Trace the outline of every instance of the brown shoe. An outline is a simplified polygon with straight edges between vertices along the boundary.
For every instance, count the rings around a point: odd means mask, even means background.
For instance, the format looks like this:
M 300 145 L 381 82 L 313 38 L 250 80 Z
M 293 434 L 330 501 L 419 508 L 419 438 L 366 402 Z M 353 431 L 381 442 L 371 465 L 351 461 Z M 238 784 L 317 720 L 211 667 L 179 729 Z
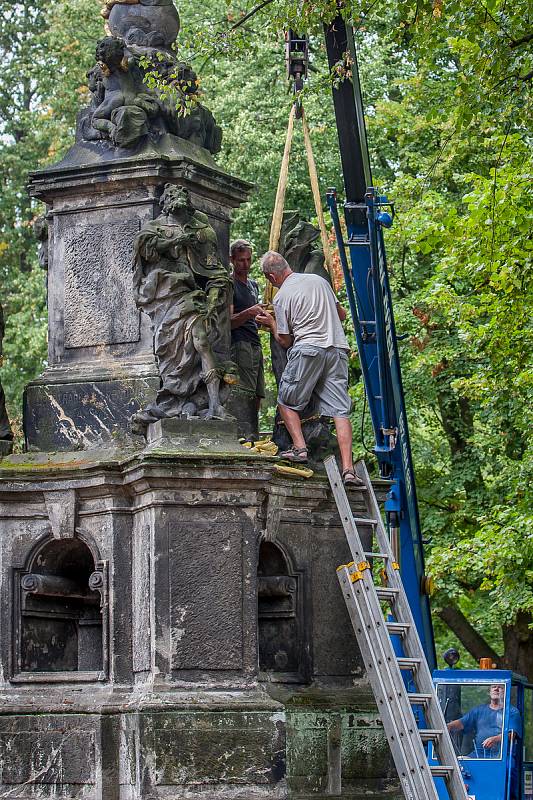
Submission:
M 291 449 L 278 453 L 278 457 L 281 459 L 290 461 L 294 463 L 307 463 L 308 459 L 308 452 L 306 447 L 298 448 L 293 446 Z
M 363 480 L 355 473 L 354 469 L 349 468 L 342 472 L 342 479 L 345 486 L 363 487 L 365 484 Z

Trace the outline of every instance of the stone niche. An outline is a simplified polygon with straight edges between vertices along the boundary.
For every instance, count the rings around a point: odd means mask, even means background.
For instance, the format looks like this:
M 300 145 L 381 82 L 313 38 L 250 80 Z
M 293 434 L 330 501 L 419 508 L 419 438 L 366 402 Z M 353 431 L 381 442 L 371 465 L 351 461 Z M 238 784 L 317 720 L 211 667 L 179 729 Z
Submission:
M 188 187 L 194 207 L 206 213 L 218 236 L 220 258 L 228 264 L 231 212 L 247 198 L 251 185 L 220 170 L 206 149 L 167 135 L 155 146 L 145 145 L 139 153 L 112 152 L 102 144 L 77 143 L 60 163 L 30 175 L 30 194 L 46 203 L 48 227 L 47 255 L 48 267 L 48 366 L 42 376 L 28 384 L 24 400 L 24 430 L 29 450 L 53 451 L 82 449 L 130 440 L 129 421 L 132 414 L 153 399 L 160 384 L 148 318 L 136 308 L 133 289 L 133 240 L 143 224 L 160 214 L 159 199 L 166 181 Z
M 121 459 L 93 452 L 15 456 L 0 463 L 1 639 L 0 791 L 21 797 L 145 800 L 251 800 L 341 797 L 351 800 L 400 797 L 381 724 L 370 693 L 334 569 L 349 558 L 346 541 L 324 477 L 300 482 L 274 475 L 270 461 L 252 456 L 179 456 L 147 450 Z M 361 494 L 352 492 L 354 513 L 365 513 Z

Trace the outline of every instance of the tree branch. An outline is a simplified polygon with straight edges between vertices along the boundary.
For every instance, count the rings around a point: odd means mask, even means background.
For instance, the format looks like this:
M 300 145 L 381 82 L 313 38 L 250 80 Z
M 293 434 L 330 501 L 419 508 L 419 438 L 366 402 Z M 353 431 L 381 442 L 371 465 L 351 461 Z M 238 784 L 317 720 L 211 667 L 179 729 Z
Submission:
M 533 40 L 533 31 L 529 33 L 518 39 L 511 41 L 509 47 L 513 49 L 521 45 L 529 42 Z
M 248 20 L 266 6 L 270 4 L 274 0 L 265 0 L 253 8 L 238 21 L 234 25 L 230 27 L 229 31 L 231 32 L 235 30 L 244 24 Z
M 473 658 L 478 662 L 480 658 L 489 657 L 498 665 L 501 659 L 494 650 L 490 647 L 482 636 L 477 632 L 459 609 L 453 606 L 448 606 L 437 612 L 439 616 L 458 638 Z

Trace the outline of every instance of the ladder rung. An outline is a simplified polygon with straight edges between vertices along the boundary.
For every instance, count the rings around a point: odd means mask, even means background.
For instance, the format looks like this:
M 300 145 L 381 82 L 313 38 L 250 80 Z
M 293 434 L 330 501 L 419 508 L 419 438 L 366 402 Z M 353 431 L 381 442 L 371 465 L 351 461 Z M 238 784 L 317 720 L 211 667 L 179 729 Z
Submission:
M 411 627 L 410 623 L 398 622 L 386 622 L 386 626 L 389 634 L 394 635 L 402 635 L 406 633 Z
M 433 777 L 441 777 L 445 778 L 454 772 L 454 767 L 447 765 L 438 765 L 436 766 L 431 766 L 430 770 Z
M 417 669 L 420 665 L 423 659 L 415 657 L 398 657 L 397 660 L 400 670 Z
M 365 552 L 365 556 L 369 558 L 388 559 L 392 557 L 391 555 L 387 553 L 375 552 Z
M 400 591 L 398 588 L 380 587 L 376 587 L 376 592 L 377 596 L 380 600 L 384 600 L 389 601 L 394 599 L 398 596 Z
M 433 741 L 433 742 L 437 741 L 443 732 L 441 729 L 420 729 L 419 731 L 420 737 L 423 742 Z
M 356 524 L 367 525 L 377 525 L 377 520 L 369 518 L 359 517 L 353 517 L 354 521 Z
M 408 693 L 407 695 L 409 702 L 413 705 L 422 705 L 426 706 L 430 703 L 433 698 L 433 695 L 429 693 Z

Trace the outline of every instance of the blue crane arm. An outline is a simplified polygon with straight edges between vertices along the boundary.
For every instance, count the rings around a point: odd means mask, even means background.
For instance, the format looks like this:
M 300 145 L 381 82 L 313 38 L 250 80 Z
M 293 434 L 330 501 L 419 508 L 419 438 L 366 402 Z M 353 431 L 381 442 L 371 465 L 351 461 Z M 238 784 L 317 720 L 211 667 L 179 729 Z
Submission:
M 375 438 L 375 449 L 381 476 L 391 481 L 385 507 L 390 536 L 397 553 L 404 585 L 430 669 L 436 668 L 436 659 L 415 483 L 397 341 L 382 228 L 392 225 L 393 209 L 386 199 L 377 195 L 372 183 L 356 54 L 352 29 L 338 16 L 325 30 L 329 66 L 348 63 L 353 79 L 343 81 L 333 89 L 333 95 L 345 189 L 344 213 L 347 233 L 346 242 L 342 233 L 335 190 L 330 190 L 327 197 L 338 244 L 363 377 Z

